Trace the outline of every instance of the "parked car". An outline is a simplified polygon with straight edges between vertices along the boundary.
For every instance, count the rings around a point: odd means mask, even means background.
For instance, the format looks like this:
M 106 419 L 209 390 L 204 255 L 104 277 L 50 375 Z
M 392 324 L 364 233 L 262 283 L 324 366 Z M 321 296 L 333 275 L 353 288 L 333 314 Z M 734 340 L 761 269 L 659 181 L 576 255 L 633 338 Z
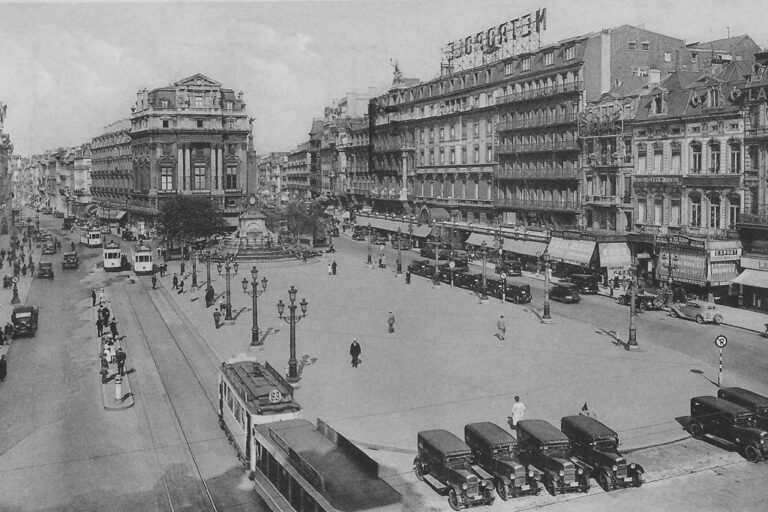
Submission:
M 635 305 L 637 309 L 644 310 L 659 310 L 663 308 L 664 304 L 664 300 L 659 296 L 652 294 L 645 293 L 643 294 L 635 293 Z M 630 305 L 631 301 L 631 293 L 623 293 L 618 296 L 617 301 L 619 305 Z
M 468 272 L 468 268 L 454 267 L 454 269 L 451 269 L 447 262 L 438 266 L 439 281 L 447 284 L 451 284 L 453 279 L 454 286 L 456 279 L 460 274 Z
M 768 430 L 768 397 L 759 394 L 743 388 L 737 387 L 727 387 L 718 389 L 718 397 L 746 408 L 755 414 L 756 424 L 759 427 Z
M 57 210 L 53 212 L 54 219 L 55 218 L 63 218 L 65 217 L 64 213 Z
M 53 262 L 49 260 L 40 261 L 38 265 L 37 276 L 39 278 L 47 278 L 52 280 L 54 279 Z
M 14 336 L 35 336 L 38 325 L 38 320 L 39 308 L 35 306 L 18 306 L 13 309 L 11 316 L 11 322 L 14 328 Z
M 522 276 L 523 268 L 522 262 L 518 259 L 514 260 L 508 260 L 502 261 L 496 264 L 495 268 L 495 272 L 498 274 L 505 273 L 509 276 Z
M 565 416 L 561 420 L 561 430 L 569 438 L 572 448 L 571 455 L 579 459 L 582 465 L 606 492 L 619 488 L 623 488 L 632 486 L 639 487 L 644 483 L 644 469 L 637 463 L 627 463 L 626 458 L 618 451 L 619 439 L 617 433 L 594 418 L 584 415 Z
M 136 235 L 132 230 L 128 229 L 124 229 L 121 234 L 121 239 L 124 240 L 129 241 L 133 241 L 137 240 L 137 236 Z
M 551 495 L 575 491 L 587 492 L 590 487 L 589 476 L 575 458 L 570 458 L 571 446 L 569 439 L 563 432 L 544 420 L 534 419 L 530 420 L 521 420 L 516 423 L 519 461 L 527 466 L 535 466 L 542 474 L 542 481 L 544 486 Z
M 372 240 L 372 244 L 379 246 L 382 245 L 386 245 L 390 242 L 389 241 L 388 237 L 385 235 L 374 235 Z
M 56 247 L 54 243 L 52 242 L 45 242 L 43 245 L 42 250 L 42 254 L 45 255 L 51 255 L 56 253 Z
M 69 253 L 64 253 L 63 257 L 62 266 L 63 269 L 73 268 L 77 268 L 79 265 L 79 257 L 77 252 L 67 252 Z
M 526 284 L 508 282 L 506 286 L 505 295 L 505 301 L 520 304 L 530 303 L 532 300 L 532 295 L 530 289 L 530 285 Z
M 357 231 L 357 230 L 353 232 L 352 237 L 353 240 L 361 241 L 366 240 L 366 233 L 363 231 Z
M 392 246 L 394 249 L 398 249 L 398 247 L 402 250 L 410 250 L 411 248 L 411 241 L 406 238 L 399 240 L 398 241 L 395 237 L 392 242 Z
M 696 300 L 692 300 L 685 303 L 676 303 L 670 306 L 670 315 L 677 318 L 683 318 L 695 320 L 698 324 L 708 323 L 719 324 L 723 322 L 723 317 L 716 305 L 713 303 Z
M 412 274 L 422 276 L 426 276 L 425 271 L 426 273 L 425 267 L 430 265 L 429 260 L 414 260 L 408 266 L 408 271 Z
M 568 284 L 555 284 L 550 290 L 550 299 L 553 300 L 565 303 L 575 303 L 580 302 L 581 298 L 575 286 Z
M 505 501 L 512 497 L 531 494 L 535 495 L 541 493 L 541 473 L 532 466 L 526 467 L 517 460 L 517 441 L 511 434 L 492 422 L 466 424 L 464 431 L 465 442 L 473 452 L 473 462 L 489 474 L 494 481 L 496 490 L 500 498 Z
M 472 467 L 473 454 L 469 447 L 455 435 L 445 430 L 426 430 L 418 433 L 417 440 L 418 453 L 413 463 L 414 467 L 414 472 L 417 478 L 428 483 L 439 492 L 448 491 L 448 502 L 452 509 L 457 511 L 469 507 L 487 505 L 491 505 L 495 500 L 493 482 L 478 475 Z
M 480 290 L 482 283 L 482 275 L 473 273 L 465 272 L 467 273 L 462 273 L 458 276 L 454 276 L 454 285 L 468 290 L 476 291 Z
M 768 456 L 768 432 L 756 426 L 756 419 L 755 414 L 746 408 L 723 399 L 711 396 L 701 396 L 690 399 L 690 422 L 687 429 L 694 439 L 701 439 L 707 434 L 712 435 L 729 442 L 735 445 L 740 453 L 749 461 L 754 463 L 762 460 Z
M 568 282 L 572 283 L 580 294 L 597 294 L 599 291 L 599 285 L 600 277 L 593 274 L 570 274 L 567 278 Z

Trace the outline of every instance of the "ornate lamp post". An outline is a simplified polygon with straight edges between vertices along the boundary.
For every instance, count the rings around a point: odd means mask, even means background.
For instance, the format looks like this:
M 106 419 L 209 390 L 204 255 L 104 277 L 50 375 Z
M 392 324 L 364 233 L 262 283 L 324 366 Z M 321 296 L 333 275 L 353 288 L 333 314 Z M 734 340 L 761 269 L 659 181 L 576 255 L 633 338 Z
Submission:
M 546 251 L 542 254 L 538 252 L 537 256 L 540 260 L 544 262 L 545 280 L 544 310 L 543 316 L 540 322 L 546 324 L 551 323 L 550 307 L 549 284 L 550 262 L 550 255 Z
M 401 227 L 398 225 L 397 234 L 398 254 L 397 258 L 396 271 L 396 275 L 402 275 L 401 247 L 401 242 L 402 238 Z
M 368 224 L 368 245 L 367 262 L 370 266 L 372 263 L 371 243 L 372 241 L 372 230 L 370 222 Z
M 251 287 L 252 291 L 248 292 L 248 280 L 243 277 L 242 284 L 244 293 L 245 293 L 253 298 L 253 317 L 251 347 L 262 345 L 259 336 L 257 302 L 258 297 L 266 291 L 268 280 L 266 277 L 262 277 L 261 284 L 262 288 L 259 291 L 259 282 L 257 281 L 258 271 L 255 265 L 251 269 L 252 282 L 251 280 Z
M 636 330 L 636 305 L 635 301 L 636 297 L 637 279 L 636 275 L 631 276 L 630 289 L 630 307 L 629 330 L 629 337 L 628 342 L 625 346 L 625 350 L 629 350 L 631 346 L 637 346 Z
M 480 250 L 482 257 L 482 280 L 481 301 L 487 301 L 488 299 L 487 293 L 486 270 L 487 245 L 484 240 L 481 244 L 481 248 Z
M 14 276 L 13 278 L 12 276 L 13 286 L 13 294 L 11 302 L 11 304 L 18 304 L 21 302 L 19 297 L 17 284 L 18 280 L 18 276 Z
M 192 280 L 191 287 L 193 288 L 197 288 L 198 286 L 196 269 L 197 265 L 197 253 L 195 249 L 193 247 L 192 252 Z
M 232 320 L 231 309 L 232 309 L 231 302 L 230 282 L 232 275 L 236 275 L 238 272 L 238 263 L 236 259 L 236 254 L 227 253 L 221 256 L 221 260 L 217 264 L 217 270 L 220 276 L 224 274 L 226 282 L 226 291 L 225 295 L 226 297 L 225 310 L 226 308 L 225 320 Z M 230 271 L 234 269 L 234 273 Z
M 290 383 L 295 383 L 299 381 L 297 370 L 296 348 L 295 327 L 298 322 L 306 316 L 308 303 L 304 297 L 300 303 L 301 311 L 301 315 L 296 317 L 296 306 L 295 302 L 297 290 L 292 284 L 289 290 L 289 302 L 288 307 L 291 315 L 287 318 L 283 317 L 283 313 L 286 305 L 279 299 L 277 306 L 280 320 L 281 319 L 290 325 L 290 356 L 288 364 L 289 370 L 287 380 Z
M 37 213 L 35 218 L 36 224 L 36 232 L 40 233 L 39 232 L 40 218 L 39 213 Z

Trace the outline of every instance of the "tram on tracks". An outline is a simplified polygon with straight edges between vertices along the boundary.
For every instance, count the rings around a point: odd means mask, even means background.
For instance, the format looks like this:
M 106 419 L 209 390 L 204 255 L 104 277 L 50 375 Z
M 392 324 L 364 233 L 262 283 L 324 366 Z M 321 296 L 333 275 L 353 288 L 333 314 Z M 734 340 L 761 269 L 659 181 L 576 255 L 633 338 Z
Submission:
M 80 243 L 88 247 L 102 247 L 103 243 L 102 233 L 99 228 L 87 227 L 82 227 L 80 230 Z
M 103 267 L 106 272 L 116 272 L 121 270 L 122 266 L 122 253 L 119 244 L 113 241 L 108 241 L 103 247 L 102 253 L 103 257 Z
M 133 269 L 136 274 L 148 275 L 153 273 L 153 262 L 152 249 L 149 247 L 142 244 L 138 244 L 133 249 L 131 257 L 131 262 Z

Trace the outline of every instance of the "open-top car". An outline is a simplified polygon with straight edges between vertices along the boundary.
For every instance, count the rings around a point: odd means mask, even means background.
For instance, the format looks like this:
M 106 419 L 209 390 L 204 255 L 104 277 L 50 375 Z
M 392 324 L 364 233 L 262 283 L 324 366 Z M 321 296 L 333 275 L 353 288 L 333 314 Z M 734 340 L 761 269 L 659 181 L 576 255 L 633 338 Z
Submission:
M 578 458 L 582 464 L 605 491 L 632 486 L 639 487 L 644 483 L 644 470 L 639 464 L 633 463 L 628 464 L 625 457 L 618 450 L 619 441 L 618 434 L 599 421 L 591 417 L 583 415 L 565 416 L 561 420 L 561 429 L 571 441 L 572 447 L 571 455 Z
M 475 506 L 491 505 L 495 499 L 493 481 L 479 475 L 473 468 L 473 452 L 460 438 L 445 430 L 436 429 L 419 432 L 417 437 L 418 453 L 413 463 L 416 477 L 432 486 L 438 492 L 447 492 L 449 505 L 454 510 Z
M 517 422 L 518 457 L 521 463 L 542 473 L 542 482 L 549 493 L 553 495 L 560 493 L 576 491 L 586 492 L 590 489 L 589 476 L 578 460 L 570 457 L 571 445 L 569 438 L 561 431 L 546 421 L 537 419 L 521 420 Z
M 79 258 L 77 252 L 68 252 L 63 254 L 62 268 L 65 269 L 77 268 L 79 265 Z
M 740 387 L 727 387 L 718 389 L 718 397 L 746 408 L 755 414 L 756 425 L 761 428 L 768 430 L 768 397 Z
M 533 468 L 527 468 L 516 459 L 517 444 L 516 440 L 511 434 L 494 423 L 488 422 L 480 422 L 466 425 L 464 430 L 465 434 L 465 441 L 472 451 L 474 456 L 473 462 L 487 472 L 494 481 L 497 492 L 504 502 L 510 498 L 528 494 L 537 494 L 541 492 L 541 474 Z
M 56 246 L 54 242 L 52 241 L 48 241 L 50 242 L 45 242 L 42 247 L 42 254 L 47 255 L 51 255 L 56 253 Z
M 756 426 L 755 414 L 746 408 L 723 399 L 712 396 L 699 396 L 691 399 L 690 406 L 690 422 L 687 428 L 692 437 L 696 439 L 703 439 L 706 434 L 718 437 L 735 445 L 740 453 L 749 461 L 754 463 L 765 459 L 768 455 L 768 432 Z
M 11 322 L 14 328 L 14 336 L 35 336 L 38 324 L 38 318 L 39 308 L 34 306 L 18 306 L 13 309 L 11 316 Z
M 685 303 L 676 303 L 670 306 L 670 315 L 677 318 L 684 318 L 694 320 L 700 324 L 708 323 L 719 324 L 723 322 L 723 317 L 720 311 L 714 303 L 696 300 L 692 300 Z
M 663 308 L 664 304 L 664 300 L 659 296 L 647 293 L 639 294 L 641 293 L 635 293 L 635 304 L 637 309 L 644 310 L 659 310 Z M 630 305 L 631 301 L 631 293 L 623 293 L 618 296 L 617 301 L 619 305 Z

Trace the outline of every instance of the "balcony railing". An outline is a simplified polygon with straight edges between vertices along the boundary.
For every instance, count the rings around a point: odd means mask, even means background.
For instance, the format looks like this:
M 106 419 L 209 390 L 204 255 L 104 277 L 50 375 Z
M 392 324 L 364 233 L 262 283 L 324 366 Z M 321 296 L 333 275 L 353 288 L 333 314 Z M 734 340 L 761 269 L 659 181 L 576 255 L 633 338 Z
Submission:
M 498 154 L 506 154 L 527 153 L 538 152 L 561 151 L 569 151 L 578 150 L 578 142 L 575 140 L 566 140 L 564 141 L 553 141 L 522 144 L 505 144 L 498 146 L 497 151 Z
M 618 206 L 621 202 L 621 197 L 617 195 L 586 195 L 583 202 L 595 205 L 612 206 Z
M 757 214 L 749 213 L 742 213 L 738 215 L 737 224 L 742 225 L 761 226 L 768 227 L 768 213 Z
M 577 114 L 566 114 L 566 115 L 544 116 L 546 117 L 526 120 L 518 120 L 509 122 L 497 123 L 497 131 L 521 130 L 520 129 L 534 128 L 554 125 L 575 123 L 577 120 Z
M 578 203 L 567 201 L 530 200 L 513 198 L 499 198 L 494 201 L 494 206 L 501 208 L 518 208 L 536 210 L 545 210 L 566 211 L 575 212 L 578 207 Z
M 749 129 L 745 131 L 745 138 L 753 138 L 768 137 L 768 127 L 761 127 L 757 128 Z
M 583 90 L 583 83 L 579 81 L 577 82 L 570 82 L 553 86 L 533 89 L 526 91 L 513 93 L 502 96 L 497 99 L 497 103 L 507 103 L 525 101 L 562 94 L 574 92 L 579 92 Z
M 553 179 L 557 180 L 562 179 L 580 179 L 580 172 L 575 169 L 547 169 L 526 168 L 522 169 L 500 169 L 495 172 L 498 179 L 540 179 L 549 180 Z

